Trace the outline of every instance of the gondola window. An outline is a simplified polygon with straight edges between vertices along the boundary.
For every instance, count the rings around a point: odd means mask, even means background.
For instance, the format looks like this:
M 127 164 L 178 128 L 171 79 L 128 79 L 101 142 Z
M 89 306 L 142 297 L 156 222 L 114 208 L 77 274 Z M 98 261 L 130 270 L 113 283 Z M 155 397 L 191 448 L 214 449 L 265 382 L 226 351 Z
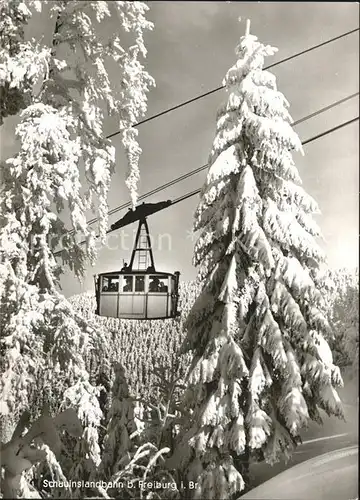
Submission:
M 135 279 L 135 292 L 144 292 L 145 286 L 144 277 L 142 276 L 136 276 Z
M 133 276 L 124 276 L 123 287 L 123 292 L 132 292 L 133 290 Z
M 167 282 L 168 284 L 168 278 L 162 278 L 158 276 L 150 276 L 149 287 L 149 292 L 152 293 L 167 293 L 168 291 L 168 287 Z

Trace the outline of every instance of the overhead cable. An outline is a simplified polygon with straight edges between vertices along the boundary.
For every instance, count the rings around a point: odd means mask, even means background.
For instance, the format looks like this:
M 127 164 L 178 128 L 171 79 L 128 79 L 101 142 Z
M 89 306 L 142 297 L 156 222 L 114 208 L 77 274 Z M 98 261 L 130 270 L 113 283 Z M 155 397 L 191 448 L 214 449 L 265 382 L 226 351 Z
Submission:
M 140 121 L 133 126 L 136 127 L 142 125 L 167 114 L 199 100 L 215 93 L 219 91 L 224 88 L 224 86 L 220 86 L 213 89 L 173 106 L 151 116 Z M 303 50 L 269 65 L 264 68 L 265 70 L 273 68 L 283 63 L 287 62 L 334 42 L 339 40 L 352 34 L 360 30 L 357 28 L 352 30 L 351 30 L 313 46 Z M 107 140 L 117 135 L 121 133 L 121 129 L 106 136 Z
M 352 119 L 342 123 L 325 131 L 314 136 L 302 142 L 303 147 L 304 146 L 321 138 L 332 133 L 349 125 L 359 120 L 359 116 Z M 172 201 L 170 207 L 200 193 L 202 188 L 198 188 L 179 197 Z M 54 256 L 60 255 L 63 250 L 54 253 Z M 112 232 L 116 230 L 116 229 L 112 230 L 108 230 L 107 234 Z M 85 240 L 81 242 L 80 241 L 79 245 L 85 244 Z M 161 210 L 163 210 L 169 207 L 165 207 Z
M 170 187 L 208 168 L 208 164 L 207 163 L 182 175 L 143 194 L 139 196 L 138 200 L 141 201 Z M 344 103 L 345 102 L 359 95 L 359 91 L 355 93 L 350 95 L 337 101 L 301 118 L 293 123 L 292 125 L 295 126 L 308 120 Z M 124 209 L 131 207 L 131 202 L 126 202 L 117 207 L 115 207 L 108 212 L 109 217 L 110 216 Z M 92 225 L 98 221 L 98 217 L 96 217 L 88 221 L 88 225 Z

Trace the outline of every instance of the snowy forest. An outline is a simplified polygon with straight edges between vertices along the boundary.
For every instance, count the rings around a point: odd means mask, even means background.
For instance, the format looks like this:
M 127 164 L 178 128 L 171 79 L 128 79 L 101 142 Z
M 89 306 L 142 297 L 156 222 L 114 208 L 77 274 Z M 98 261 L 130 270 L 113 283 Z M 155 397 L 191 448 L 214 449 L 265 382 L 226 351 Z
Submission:
M 238 40 L 233 64 L 224 76 L 224 105 L 214 112 L 214 137 L 209 146 L 208 170 L 194 214 L 193 229 L 197 236 L 193 257 L 198 279 L 180 282 L 180 316 L 172 319 L 132 320 L 98 316 L 94 292 L 63 296 L 59 281 L 66 270 L 83 280 L 87 264 L 97 262 L 97 240 L 105 244 L 108 227 L 108 193 L 117 164 L 114 147 L 103 131 L 107 117 L 116 117 L 127 167 L 123 177 L 133 209 L 138 205 L 142 138 L 135 125 L 145 117 L 155 81 L 146 68 L 146 34 L 156 28 L 148 19 L 149 6 L 144 2 L 56 0 L 0 0 L 0 79 L 1 125 L 16 115 L 17 153 L 1 164 L 0 286 L 1 290 L 1 498 L 96 498 L 180 500 L 235 500 L 252 488 L 251 465 L 265 461 L 269 466 L 289 458 L 301 442 L 302 431 L 313 421 L 320 425 L 325 415 L 338 420 L 345 417 L 340 396 L 344 371 L 358 377 L 358 271 L 329 268 L 322 244 L 318 203 L 304 190 L 294 156 L 305 152 L 294 127 L 287 100 L 277 87 L 276 77 L 264 65 L 278 50 L 262 43 L 248 29 Z M 51 42 L 26 37 L 31 17 L 46 11 L 52 28 Z M 110 16 L 118 16 L 118 33 L 108 33 L 103 25 Z M 90 212 L 99 219 L 96 228 L 87 223 Z M 116 79 L 109 78 L 109 68 L 118 75 Z

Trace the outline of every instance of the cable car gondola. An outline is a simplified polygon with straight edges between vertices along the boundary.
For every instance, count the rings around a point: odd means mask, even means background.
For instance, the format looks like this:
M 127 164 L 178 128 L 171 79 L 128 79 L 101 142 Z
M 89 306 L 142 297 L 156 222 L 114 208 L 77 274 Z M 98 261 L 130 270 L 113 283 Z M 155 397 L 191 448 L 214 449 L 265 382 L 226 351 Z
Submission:
M 174 318 L 179 316 L 178 305 L 179 272 L 171 273 L 156 271 L 147 221 L 148 216 L 169 206 L 173 202 L 169 201 L 154 203 L 143 203 L 134 210 L 129 209 L 128 213 L 121 219 L 112 225 L 108 233 L 116 230 L 134 222 L 139 221 L 137 232 L 129 266 L 126 263 L 120 271 L 103 273 L 95 276 L 96 314 L 101 316 L 128 319 L 159 319 Z

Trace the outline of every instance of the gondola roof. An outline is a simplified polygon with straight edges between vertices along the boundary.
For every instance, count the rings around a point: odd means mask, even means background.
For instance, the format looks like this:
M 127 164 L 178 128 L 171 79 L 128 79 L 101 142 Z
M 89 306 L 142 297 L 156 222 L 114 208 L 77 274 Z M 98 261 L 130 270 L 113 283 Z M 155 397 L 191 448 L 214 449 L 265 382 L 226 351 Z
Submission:
M 172 204 L 171 200 L 155 203 L 147 203 L 143 202 L 142 204 L 137 206 L 135 210 L 130 209 L 120 220 L 111 225 L 110 232 L 120 228 L 128 225 L 139 220 L 144 219 L 148 216 L 164 209 Z

